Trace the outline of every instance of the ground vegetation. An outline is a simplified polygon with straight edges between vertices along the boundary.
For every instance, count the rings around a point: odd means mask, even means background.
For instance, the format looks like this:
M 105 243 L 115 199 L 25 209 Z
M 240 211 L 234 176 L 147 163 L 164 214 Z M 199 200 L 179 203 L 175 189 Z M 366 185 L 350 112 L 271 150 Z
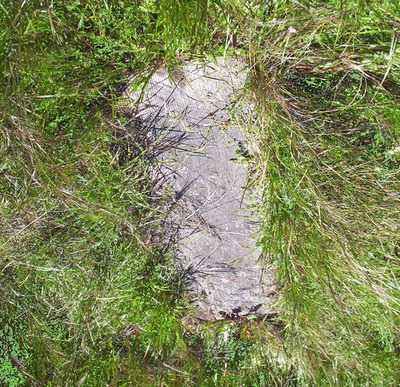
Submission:
M 74 385 L 313 386 L 395 386 L 400 384 L 399 253 L 400 71 L 400 6 L 396 1 L 284 0 L 259 1 L 223 0 L 31 0 L 0 0 L 0 309 L 0 383 L 4 385 Z M 240 56 L 250 69 L 244 95 L 253 102 L 254 114 L 237 118 L 252 146 L 247 162 L 252 173 L 249 185 L 263 194 L 258 210 L 262 222 L 258 237 L 263 263 L 274 266 L 279 283 L 275 313 L 262 320 L 231 319 L 194 325 L 188 320 L 191 310 L 171 251 L 148 237 L 158 217 L 148 172 L 151 162 L 142 143 L 128 130 L 132 124 L 120 108 L 125 87 L 143 83 L 162 64 L 172 72 L 185 60 L 223 55 Z

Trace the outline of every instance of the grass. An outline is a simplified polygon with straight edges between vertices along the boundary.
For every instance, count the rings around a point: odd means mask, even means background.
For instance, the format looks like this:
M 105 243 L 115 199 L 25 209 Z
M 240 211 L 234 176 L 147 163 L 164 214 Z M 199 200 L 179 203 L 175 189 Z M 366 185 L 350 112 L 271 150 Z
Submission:
M 334 11 L 334 2 L 314 10 L 312 16 L 298 4 L 288 11 L 292 17 L 282 21 L 288 10 L 287 6 L 274 10 L 278 22 L 262 19 L 259 28 L 280 30 L 273 44 L 260 41 L 257 34 L 252 47 L 254 75 L 250 87 L 259 102 L 259 113 L 251 132 L 259 143 L 255 182 L 263 186 L 264 204 L 260 209 L 264 219 L 260 240 L 266 259 L 275 263 L 281 288 L 279 317 L 284 325 L 287 349 L 296 363 L 296 368 L 316 384 L 346 385 L 351 384 L 396 385 L 398 381 L 398 343 L 399 304 L 398 229 L 399 213 L 397 191 L 399 184 L 398 157 L 392 158 L 400 136 L 396 123 L 398 96 L 391 88 L 397 81 L 396 33 L 391 29 L 385 16 L 395 9 L 377 8 L 374 4 L 362 7 L 354 2 Z M 325 31 L 336 31 L 331 37 Z M 292 25 L 297 32 L 289 32 Z
M 0 81 L 2 92 L 0 99 L 0 263 L 2 279 L 0 287 L 0 383 L 7 385 L 217 385 L 225 386 L 370 385 L 399 385 L 399 139 L 399 50 L 397 45 L 400 10 L 395 1 L 270 1 L 144 1 L 33 1 L 29 2 L 0 2 Z M 156 217 L 146 154 L 131 138 L 127 121 L 118 111 L 124 85 L 133 77 L 135 84 L 144 81 L 161 63 L 172 68 L 188 57 L 224 54 L 245 56 L 251 70 L 246 93 L 256 106 L 251 117 L 237 117 L 255 150 L 249 162 L 253 172 L 251 183 L 263 192 L 259 210 L 262 223 L 259 238 L 263 261 L 276 267 L 279 282 L 278 315 L 262 321 L 222 321 L 189 326 L 185 318 L 190 311 L 170 252 L 150 239 Z

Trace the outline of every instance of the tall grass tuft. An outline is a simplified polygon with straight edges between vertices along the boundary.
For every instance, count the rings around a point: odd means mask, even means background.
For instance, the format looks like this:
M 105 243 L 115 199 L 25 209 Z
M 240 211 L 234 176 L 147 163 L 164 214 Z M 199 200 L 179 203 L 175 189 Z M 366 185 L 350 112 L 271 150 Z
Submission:
M 308 2 L 306 7 L 299 3 L 275 2 L 271 8 L 259 7 L 257 16 L 259 21 L 253 30 L 250 42 L 252 74 L 249 87 L 255 98 L 258 113 L 246 123 L 251 135 L 258 144 L 256 183 L 262 186 L 263 200 L 260 212 L 264 218 L 260 233 L 260 243 L 264 251 L 264 260 L 275 263 L 280 284 L 279 301 L 279 320 L 282 324 L 286 345 L 300 381 L 322 384 L 343 385 L 348 383 L 397 385 L 398 381 L 399 295 L 399 196 L 398 147 L 400 136 L 397 125 L 398 75 L 397 35 L 389 15 L 399 14 L 398 9 L 390 3 L 380 6 L 374 3 L 362 6 L 355 1 L 345 5 L 331 2 Z

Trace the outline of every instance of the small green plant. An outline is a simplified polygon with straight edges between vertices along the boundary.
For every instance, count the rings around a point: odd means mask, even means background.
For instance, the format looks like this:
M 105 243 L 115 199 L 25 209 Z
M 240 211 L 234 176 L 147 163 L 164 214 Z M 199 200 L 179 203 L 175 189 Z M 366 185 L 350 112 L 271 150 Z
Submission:
M 1 330 L 0 331 L 0 382 L 5 385 L 10 386 L 18 386 L 24 383 L 30 375 L 26 373 L 26 366 L 29 362 L 29 347 L 21 348 L 12 328 L 3 321 Z M 22 331 L 25 326 L 21 326 L 17 327 L 17 331 Z

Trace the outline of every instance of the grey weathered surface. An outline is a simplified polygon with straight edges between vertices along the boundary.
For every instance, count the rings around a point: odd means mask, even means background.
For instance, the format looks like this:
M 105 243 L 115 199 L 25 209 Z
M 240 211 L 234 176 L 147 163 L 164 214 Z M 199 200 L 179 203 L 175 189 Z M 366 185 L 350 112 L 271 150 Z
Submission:
M 228 112 L 236 97 L 236 93 L 244 83 L 245 71 L 238 61 L 220 59 L 217 64 L 197 65 L 192 63 L 184 66 L 174 81 L 170 80 L 165 69 L 161 68 L 154 74 L 146 88 L 139 106 L 139 115 L 148 126 L 149 135 L 162 151 L 158 155 L 159 164 L 155 173 L 160 182 L 159 187 L 171 200 L 167 201 L 163 226 L 166 238 L 171 238 L 176 242 L 178 262 L 186 273 L 190 292 L 196 307 L 196 317 L 209 320 L 235 315 L 263 315 L 268 314 L 275 288 L 274 274 L 267 271 L 262 272 L 257 262 L 259 255 L 253 235 L 256 230 L 254 214 L 248 209 L 249 195 L 245 192 L 246 182 L 246 164 L 238 162 L 238 147 L 244 139 L 241 130 L 231 122 Z M 131 98 L 136 101 L 139 95 L 132 92 Z

